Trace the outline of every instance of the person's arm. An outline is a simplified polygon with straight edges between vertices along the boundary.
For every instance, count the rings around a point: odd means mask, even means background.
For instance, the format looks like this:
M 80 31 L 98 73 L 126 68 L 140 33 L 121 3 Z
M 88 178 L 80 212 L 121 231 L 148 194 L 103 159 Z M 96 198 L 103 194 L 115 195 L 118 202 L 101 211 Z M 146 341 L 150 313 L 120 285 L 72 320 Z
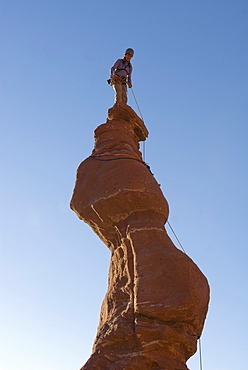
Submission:
M 120 59 L 118 59 L 114 64 L 110 70 L 110 78 L 112 78 L 116 69 L 117 69 L 119 65 Z
M 132 86 L 132 77 L 131 79 L 132 71 L 132 66 L 130 62 L 129 74 L 128 77 L 128 85 L 130 89 Z

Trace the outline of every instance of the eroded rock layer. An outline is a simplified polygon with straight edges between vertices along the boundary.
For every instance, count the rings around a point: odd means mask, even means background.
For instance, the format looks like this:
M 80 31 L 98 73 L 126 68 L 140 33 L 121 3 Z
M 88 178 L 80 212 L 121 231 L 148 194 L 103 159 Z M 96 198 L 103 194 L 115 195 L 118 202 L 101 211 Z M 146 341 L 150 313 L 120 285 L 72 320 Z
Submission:
M 201 334 L 208 307 L 209 295 L 209 287 L 205 277 L 193 261 L 185 254 L 176 248 L 168 236 L 164 227 L 169 213 L 168 204 L 156 180 L 142 159 L 142 155 L 139 149 L 139 143 L 147 138 L 148 132 L 143 122 L 130 107 L 122 103 L 117 103 L 109 110 L 107 122 L 99 126 L 95 131 L 95 146 L 91 156 L 82 162 L 79 167 L 71 205 L 72 210 L 91 227 L 111 251 L 108 290 L 102 304 L 99 326 L 93 348 L 92 355 L 82 369 L 108 370 L 187 370 L 186 361 L 196 352 L 197 340 Z

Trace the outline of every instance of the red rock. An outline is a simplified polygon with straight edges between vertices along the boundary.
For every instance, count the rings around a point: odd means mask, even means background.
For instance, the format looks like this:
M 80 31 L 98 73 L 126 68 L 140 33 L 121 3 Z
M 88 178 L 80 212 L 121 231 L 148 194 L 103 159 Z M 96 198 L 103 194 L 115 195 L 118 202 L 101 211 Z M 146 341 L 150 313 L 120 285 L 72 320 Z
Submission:
M 186 362 L 196 351 L 197 340 L 201 335 L 208 307 L 209 295 L 209 287 L 205 277 L 193 261 L 185 254 L 176 248 L 168 236 L 164 227 L 169 213 L 168 204 L 156 180 L 142 160 L 142 155 L 139 149 L 139 142 L 147 138 L 148 132 L 143 122 L 130 107 L 122 103 L 117 103 L 109 111 L 107 122 L 99 126 L 95 131 L 95 146 L 91 156 L 81 163 L 77 172 L 77 178 L 71 203 L 71 207 L 82 220 L 89 224 L 111 251 L 108 289 L 102 305 L 98 330 L 93 348 L 92 355 L 82 369 L 141 370 L 187 370 Z

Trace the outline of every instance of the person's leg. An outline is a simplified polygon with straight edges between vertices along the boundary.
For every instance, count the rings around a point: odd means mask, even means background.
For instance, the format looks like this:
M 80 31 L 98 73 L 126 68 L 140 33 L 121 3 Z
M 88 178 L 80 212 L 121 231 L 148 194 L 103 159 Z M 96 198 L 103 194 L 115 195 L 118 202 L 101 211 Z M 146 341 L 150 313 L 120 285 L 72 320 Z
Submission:
M 122 84 L 122 102 L 126 104 L 127 104 L 127 87 L 126 83 L 124 84 Z
M 117 102 L 122 102 L 123 100 L 122 101 L 123 96 L 122 91 L 122 84 L 120 83 L 115 83 L 113 86 L 113 87 L 115 91 L 115 98 L 114 102 L 116 103 Z

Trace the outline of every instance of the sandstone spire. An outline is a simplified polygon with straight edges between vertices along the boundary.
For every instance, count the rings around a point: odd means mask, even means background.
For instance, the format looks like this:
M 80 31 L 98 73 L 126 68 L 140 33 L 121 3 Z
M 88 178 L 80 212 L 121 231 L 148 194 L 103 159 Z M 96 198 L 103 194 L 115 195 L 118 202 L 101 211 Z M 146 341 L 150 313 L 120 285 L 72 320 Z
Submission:
M 205 277 L 193 261 L 185 254 L 176 248 L 168 236 L 164 227 L 169 213 L 168 204 L 156 180 L 142 159 L 142 155 L 139 149 L 139 142 L 148 138 L 148 132 L 143 122 L 130 107 L 122 103 L 117 103 L 109 110 L 107 121 L 95 130 L 95 146 L 91 156 L 84 160 L 79 166 L 71 206 L 80 219 L 86 222 L 109 248 L 111 253 L 108 290 L 102 304 L 99 325 L 91 357 L 81 370 L 187 370 L 186 361 L 196 352 L 197 340 L 201 334 L 208 307 L 209 295 L 209 287 Z

